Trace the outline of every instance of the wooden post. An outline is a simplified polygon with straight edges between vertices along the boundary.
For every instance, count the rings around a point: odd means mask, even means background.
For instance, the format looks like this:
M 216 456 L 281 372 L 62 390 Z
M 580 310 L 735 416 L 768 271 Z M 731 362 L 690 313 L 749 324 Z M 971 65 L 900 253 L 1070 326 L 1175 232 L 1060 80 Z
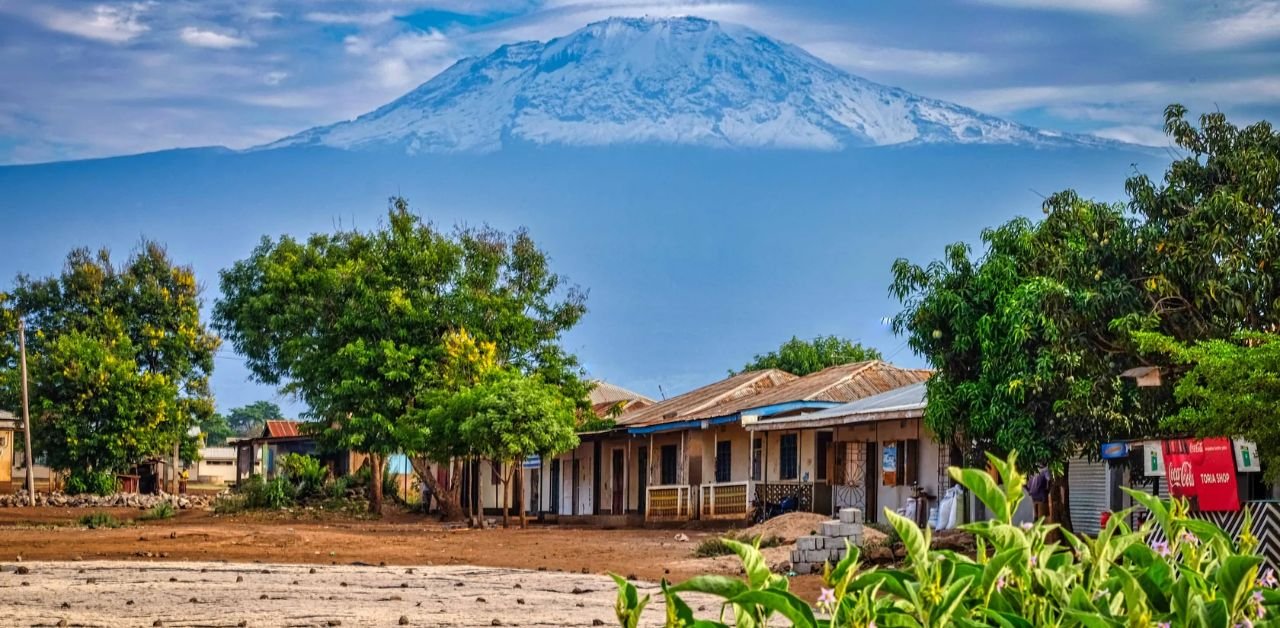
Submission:
M 35 506 L 34 461 L 34 453 L 32 449 L 31 432 L 28 391 L 28 377 L 25 344 L 25 322 L 24 318 L 19 318 L 19 324 L 18 328 L 20 349 L 20 363 L 22 414 L 24 438 L 24 453 L 25 481 L 31 505 Z
M 179 494 L 179 461 L 181 437 L 179 439 L 174 445 L 172 467 L 171 490 L 171 494 Z

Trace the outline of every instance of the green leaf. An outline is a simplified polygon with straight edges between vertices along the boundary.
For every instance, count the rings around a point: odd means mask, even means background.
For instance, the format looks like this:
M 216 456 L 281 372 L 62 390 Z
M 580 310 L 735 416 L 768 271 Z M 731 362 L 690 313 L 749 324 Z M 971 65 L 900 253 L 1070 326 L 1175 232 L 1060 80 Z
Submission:
M 769 580 L 772 573 L 759 549 L 752 545 L 740 542 L 733 539 L 726 538 L 722 541 L 739 556 L 748 580 L 751 589 L 758 589 L 764 587 Z
M 992 512 L 994 518 L 1005 523 L 1011 522 L 1007 499 L 992 477 L 985 472 L 975 469 L 961 469 L 952 467 L 948 470 L 951 477 L 970 491 Z
M 929 564 L 928 555 L 929 542 L 927 537 L 913 521 L 885 507 L 884 512 L 901 539 L 906 549 L 907 557 L 911 565 L 918 569 L 924 568 Z
M 735 597 L 749 590 L 746 584 L 739 580 L 719 575 L 699 575 L 669 588 L 673 593 L 688 592 L 694 592 L 710 594 L 726 599 Z
M 1263 558 L 1259 556 L 1237 556 L 1227 556 L 1217 571 L 1215 579 L 1218 585 L 1220 595 L 1220 599 L 1226 600 L 1231 610 L 1240 610 L 1252 592 L 1259 566 L 1263 563 Z
M 973 578 L 962 578 L 951 583 L 940 601 L 930 609 L 929 618 L 931 626 L 945 626 L 953 622 L 952 616 L 963 601 L 963 597 L 973 582 Z
M 816 623 L 812 610 L 808 604 L 789 592 L 765 590 L 748 591 L 730 600 L 734 604 L 741 607 L 749 607 L 758 606 L 768 611 L 777 613 L 788 619 L 794 627 L 799 628 L 813 627 Z

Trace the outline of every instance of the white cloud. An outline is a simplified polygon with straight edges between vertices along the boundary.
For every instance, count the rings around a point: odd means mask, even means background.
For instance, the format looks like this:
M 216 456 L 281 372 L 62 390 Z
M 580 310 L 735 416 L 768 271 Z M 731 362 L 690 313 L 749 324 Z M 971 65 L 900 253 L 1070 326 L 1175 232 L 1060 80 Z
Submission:
M 274 86 L 278 85 L 282 82 L 289 76 L 288 72 L 280 71 L 273 71 L 266 73 L 263 77 L 263 82 L 270 86 Z
M 1180 102 L 1193 109 L 1213 109 L 1216 103 L 1231 103 L 1237 105 L 1273 105 L 1280 100 L 1280 74 L 1247 79 L 1216 81 L 1182 82 L 1142 81 L 1102 84 L 1021 86 L 951 92 L 940 96 L 988 113 L 1005 114 L 1036 108 L 1054 108 L 1058 111 L 1068 108 L 1095 113 L 1090 119 L 1114 119 L 1100 114 L 1111 109 L 1118 115 L 1128 115 L 1135 107 L 1142 106 L 1157 115 L 1169 103 Z
M 897 74 L 901 73 L 931 76 L 955 76 L 969 74 L 989 67 L 989 61 L 979 54 L 889 47 L 866 46 L 858 43 L 839 41 L 823 41 L 803 44 L 804 48 L 814 55 L 835 65 L 856 72 L 885 73 Z
M 1205 26 L 1195 25 L 1191 38 L 1202 49 L 1224 49 L 1280 38 L 1280 3 L 1270 0 L 1253 2 L 1247 9 L 1228 16 L 1212 20 Z
M 253 46 L 254 44 L 251 40 L 233 35 L 191 26 L 182 28 L 180 35 L 181 40 L 191 46 L 216 49 L 229 49 Z
M 379 11 L 381 12 L 353 13 L 313 12 L 304 15 L 305 20 L 315 23 L 371 26 L 389 22 L 395 17 L 395 13 L 391 11 Z
M 1145 126 L 1134 126 L 1124 125 L 1097 129 L 1090 132 L 1094 136 L 1140 145 L 1162 147 L 1171 145 L 1171 140 L 1161 129 Z
M 99 4 L 87 12 L 71 12 L 52 10 L 44 13 L 42 22 L 49 29 L 82 37 L 115 44 L 126 43 L 148 31 L 149 27 L 141 22 L 141 16 L 150 6 L 144 3 L 132 3 L 116 5 Z
M 1097 13 L 1115 15 L 1130 15 L 1145 12 L 1150 6 L 1148 0 L 974 0 L 981 3 L 1012 8 L 1077 12 Z

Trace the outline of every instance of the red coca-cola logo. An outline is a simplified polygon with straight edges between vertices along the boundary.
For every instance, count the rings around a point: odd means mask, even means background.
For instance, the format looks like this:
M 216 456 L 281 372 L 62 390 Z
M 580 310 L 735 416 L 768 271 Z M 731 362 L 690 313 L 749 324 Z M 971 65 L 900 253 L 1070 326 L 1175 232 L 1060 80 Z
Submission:
M 1192 465 L 1189 461 L 1184 461 L 1179 465 L 1167 468 L 1168 482 L 1174 486 L 1185 487 L 1194 486 L 1194 475 Z

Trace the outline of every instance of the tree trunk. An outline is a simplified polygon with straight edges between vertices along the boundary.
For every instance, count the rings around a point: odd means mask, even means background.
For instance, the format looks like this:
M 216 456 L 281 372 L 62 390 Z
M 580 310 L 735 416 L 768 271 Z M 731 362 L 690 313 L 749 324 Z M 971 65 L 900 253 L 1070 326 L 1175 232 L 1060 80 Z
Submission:
M 1069 503 L 1069 478 L 1064 464 L 1064 473 L 1060 476 L 1053 476 L 1050 481 L 1049 502 L 1049 521 L 1057 524 L 1067 531 L 1074 532 L 1070 514 Z
M 370 465 L 371 475 L 369 491 L 369 512 L 375 514 L 381 514 L 382 510 L 383 491 L 382 493 L 383 470 L 382 466 L 383 458 L 380 454 L 371 454 L 368 454 L 368 462 Z
M 517 486 L 518 515 L 521 529 L 527 528 L 526 504 L 525 491 L 525 485 L 523 469 L 523 464 L 516 476 Z
M 503 490 L 503 505 L 502 514 L 503 528 L 508 529 L 509 525 L 511 485 L 509 480 L 504 480 L 502 484 Z
M 441 465 L 450 471 L 446 474 L 445 485 L 440 484 L 437 477 L 432 473 L 427 460 L 422 456 L 409 459 L 415 472 L 431 492 L 432 496 L 439 504 L 442 520 L 447 522 L 463 520 L 464 515 L 460 499 L 460 484 L 459 479 L 462 475 L 460 462 L 450 461 Z

